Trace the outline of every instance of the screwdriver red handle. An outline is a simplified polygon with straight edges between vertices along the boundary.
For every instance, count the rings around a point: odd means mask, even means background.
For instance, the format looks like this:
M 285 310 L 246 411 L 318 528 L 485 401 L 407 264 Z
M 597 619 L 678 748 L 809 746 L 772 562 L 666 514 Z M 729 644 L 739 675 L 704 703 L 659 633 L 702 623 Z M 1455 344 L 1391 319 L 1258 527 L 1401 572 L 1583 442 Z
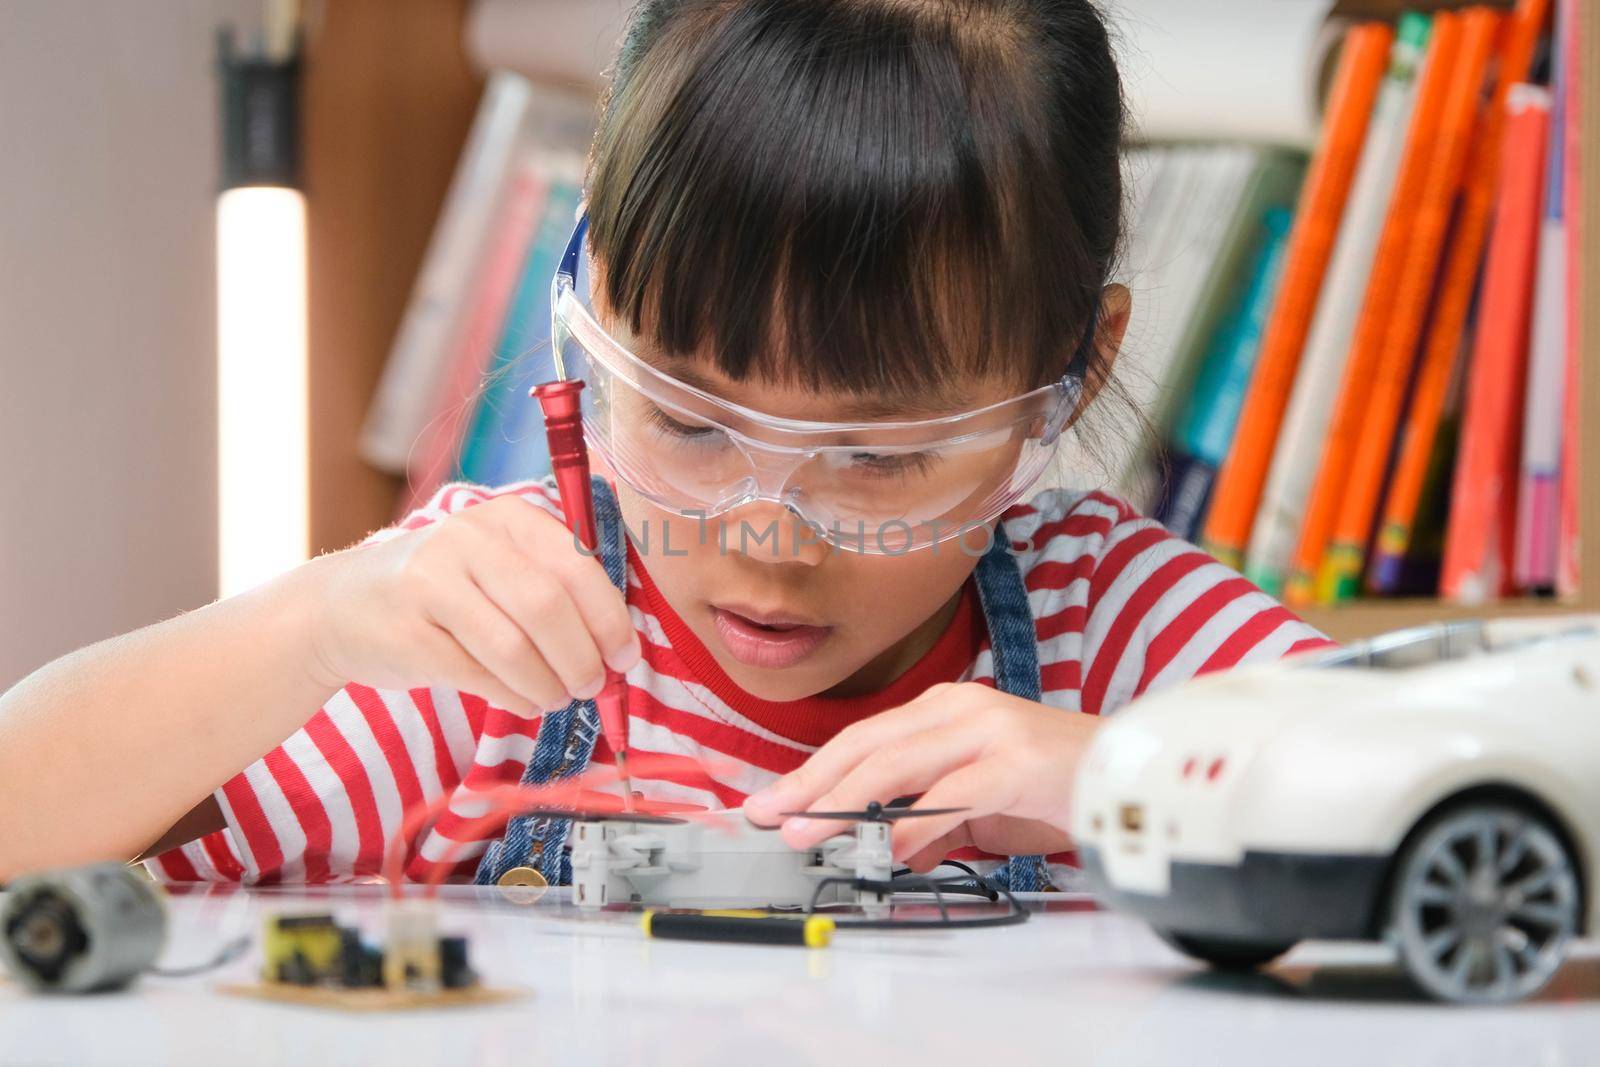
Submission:
M 534 386 L 530 394 L 539 401 L 543 414 L 553 472 L 567 525 L 577 540 L 592 554 L 598 545 L 587 449 L 583 438 L 581 392 L 585 383 L 580 379 L 562 379 Z M 609 747 L 619 760 L 624 760 L 628 746 L 627 688 L 625 678 L 608 667 L 602 692 L 596 697 L 601 729 Z

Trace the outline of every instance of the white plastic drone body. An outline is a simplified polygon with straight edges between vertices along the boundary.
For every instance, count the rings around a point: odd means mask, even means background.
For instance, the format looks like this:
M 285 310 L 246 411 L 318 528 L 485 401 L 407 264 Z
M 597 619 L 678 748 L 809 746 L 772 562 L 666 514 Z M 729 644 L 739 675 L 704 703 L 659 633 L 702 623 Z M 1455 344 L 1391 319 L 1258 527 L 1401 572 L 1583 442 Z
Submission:
M 1570 937 L 1594 932 L 1600 911 L 1600 618 L 1568 617 L 1420 627 L 1343 649 L 1207 677 L 1139 700 L 1107 721 L 1086 756 L 1077 787 L 1072 827 L 1087 877 L 1102 901 L 1142 916 L 1180 950 L 1219 966 L 1249 967 L 1268 962 L 1304 938 L 1389 939 L 1410 977 L 1428 994 L 1447 1001 L 1488 1002 L 1517 999 L 1540 989 L 1561 963 Z
M 813 849 L 798 851 L 789 847 L 775 831 L 754 826 L 737 809 L 685 821 L 615 817 L 591 821 L 574 821 L 570 837 L 574 900 L 581 908 L 600 908 L 616 902 L 663 906 L 756 906 L 803 907 L 812 903 L 875 906 L 886 900 L 885 894 L 852 885 L 857 879 L 886 884 L 893 873 L 889 821 L 865 819 Z M 819 887 L 827 879 L 839 880 Z

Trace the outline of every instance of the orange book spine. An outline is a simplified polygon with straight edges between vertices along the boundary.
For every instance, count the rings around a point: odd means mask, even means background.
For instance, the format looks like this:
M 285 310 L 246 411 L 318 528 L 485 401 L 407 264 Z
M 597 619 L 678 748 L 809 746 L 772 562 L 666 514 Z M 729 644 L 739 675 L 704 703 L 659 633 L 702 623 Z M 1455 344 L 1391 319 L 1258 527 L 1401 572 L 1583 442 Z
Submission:
M 1353 28 L 1346 38 L 1328 101 L 1323 136 L 1304 183 L 1288 245 L 1279 294 L 1263 336 L 1257 364 L 1239 419 L 1231 449 L 1219 472 L 1201 543 L 1228 565 L 1239 567 L 1261 496 L 1274 444 L 1280 427 L 1366 132 L 1376 94 L 1387 63 L 1394 31 L 1383 23 L 1364 23 Z
M 1370 393 L 1356 438 L 1349 479 L 1340 498 L 1329 545 L 1322 558 L 1317 576 L 1317 600 L 1327 602 L 1349 598 L 1358 592 L 1366 560 L 1366 547 L 1385 482 L 1392 447 L 1416 360 L 1417 346 L 1437 277 L 1441 250 L 1465 169 L 1470 140 L 1501 15 L 1482 7 L 1462 11 L 1455 27 L 1440 27 L 1457 38 L 1437 135 L 1430 148 L 1409 238 L 1405 248 L 1392 310 L 1377 353 Z
M 1460 447 L 1455 468 L 1440 591 L 1448 600 L 1478 604 L 1509 592 L 1515 513 L 1515 494 L 1544 161 L 1550 102 L 1549 93 L 1538 86 L 1515 85 L 1509 93 L 1505 151 L 1470 371 Z
M 1388 328 L 1429 169 L 1430 158 L 1440 133 L 1443 110 L 1462 40 L 1460 15 L 1444 12 L 1436 14 L 1411 123 L 1362 308 L 1357 324 L 1317 473 L 1286 582 L 1285 601 L 1302 606 L 1316 601 L 1315 577 L 1332 532 L 1342 494 L 1353 471 L 1354 458 Z
M 1387 492 L 1376 538 L 1377 566 L 1398 568 L 1411 550 L 1412 535 L 1427 471 L 1459 356 L 1468 315 L 1483 260 L 1500 168 L 1507 94 L 1512 85 L 1527 78 L 1536 44 L 1548 13 L 1549 0 L 1521 0 L 1501 28 L 1497 52 L 1496 86 L 1488 103 L 1482 107 L 1470 155 L 1460 207 L 1449 241 L 1395 467 Z

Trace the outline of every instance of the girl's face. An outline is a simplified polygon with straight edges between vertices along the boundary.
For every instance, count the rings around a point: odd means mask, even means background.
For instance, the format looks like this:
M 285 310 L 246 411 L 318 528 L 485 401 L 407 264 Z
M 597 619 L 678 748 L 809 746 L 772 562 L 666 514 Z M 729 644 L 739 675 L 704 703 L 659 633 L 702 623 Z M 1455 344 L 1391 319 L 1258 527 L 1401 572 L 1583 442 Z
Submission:
M 657 588 L 731 679 L 748 693 L 771 701 L 794 700 L 816 695 L 851 696 L 882 689 L 915 663 L 943 633 L 958 605 L 961 589 L 989 542 L 984 532 L 891 556 L 832 548 L 784 508 L 763 501 L 703 521 L 659 509 L 619 479 L 614 479 L 626 524 Z M 836 421 L 859 405 L 861 397 L 763 381 L 730 379 L 706 359 L 664 359 L 631 337 L 596 299 L 596 314 L 603 327 L 660 370 L 737 405 L 793 420 Z M 1128 320 L 1127 290 L 1113 284 L 1102 299 L 1102 372 L 1109 367 Z M 1014 381 L 974 379 L 959 391 L 963 411 L 1007 400 L 1020 390 Z M 1104 377 L 1089 382 L 1079 408 L 1091 401 Z M 922 409 L 899 417 L 926 418 L 931 413 Z
M 931 647 L 954 613 L 963 583 L 974 568 L 987 539 L 976 533 L 965 546 L 957 540 L 892 556 L 837 550 L 813 536 L 803 523 L 780 506 L 759 502 L 702 522 L 660 510 L 619 481 L 617 487 L 623 515 L 655 585 L 728 675 L 746 691 L 768 700 L 793 700 L 822 693 L 843 696 L 872 691 L 889 683 Z M 807 420 L 836 420 L 852 398 L 790 386 L 732 381 L 705 362 L 659 364 L 669 374 L 693 377 L 697 385 L 728 401 L 777 416 Z M 972 407 L 1005 399 L 1015 391 L 999 384 L 973 383 Z

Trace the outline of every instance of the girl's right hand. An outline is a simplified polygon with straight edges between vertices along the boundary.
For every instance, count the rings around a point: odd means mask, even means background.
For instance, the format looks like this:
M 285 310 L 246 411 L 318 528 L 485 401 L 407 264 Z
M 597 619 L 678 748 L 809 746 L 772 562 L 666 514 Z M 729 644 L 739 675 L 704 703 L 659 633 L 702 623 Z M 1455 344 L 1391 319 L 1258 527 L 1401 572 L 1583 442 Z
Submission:
M 352 680 L 381 688 L 448 687 L 478 695 L 494 705 L 528 717 L 599 693 L 607 666 L 625 672 L 641 659 L 641 647 L 622 594 L 611 584 L 599 559 L 581 553 L 567 527 L 535 504 L 514 494 L 473 505 L 436 523 L 392 538 L 320 557 L 311 566 L 322 570 L 315 634 L 315 669 L 333 690 Z

